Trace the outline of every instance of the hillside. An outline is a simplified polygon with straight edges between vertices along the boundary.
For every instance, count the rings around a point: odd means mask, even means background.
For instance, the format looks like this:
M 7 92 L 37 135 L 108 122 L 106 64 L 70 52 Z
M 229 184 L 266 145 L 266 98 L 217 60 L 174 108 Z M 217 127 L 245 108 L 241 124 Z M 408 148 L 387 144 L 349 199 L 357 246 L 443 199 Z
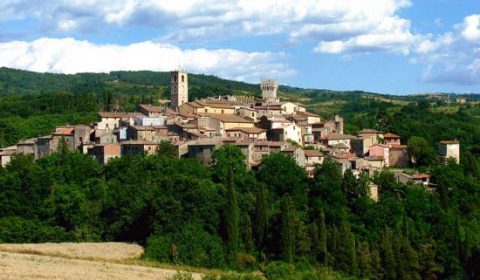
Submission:
M 48 134 L 55 126 L 66 124 L 88 123 L 96 120 L 96 113 L 100 110 L 110 111 L 114 110 L 129 111 L 135 110 L 139 103 L 157 103 L 161 100 L 169 98 L 169 72 L 136 71 L 119 71 L 106 74 L 83 73 L 72 75 L 31 72 L 0 67 L 0 148 L 15 143 L 19 140 Z M 405 140 L 415 135 L 424 137 L 432 144 L 444 139 L 458 139 L 465 143 L 467 148 L 480 155 L 480 128 L 480 111 L 479 107 L 480 95 L 425 94 L 421 95 L 397 96 L 358 91 L 336 91 L 317 89 L 306 89 L 289 86 L 280 86 L 279 93 L 282 100 L 301 102 L 307 105 L 308 109 L 327 119 L 336 114 L 341 114 L 345 119 L 346 133 L 354 133 L 363 128 L 373 128 L 391 131 L 401 135 Z M 227 94 L 260 96 L 260 90 L 258 85 L 222 79 L 214 76 L 197 74 L 189 74 L 190 99 Z M 467 104 L 455 103 L 459 96 L 466 98 Z

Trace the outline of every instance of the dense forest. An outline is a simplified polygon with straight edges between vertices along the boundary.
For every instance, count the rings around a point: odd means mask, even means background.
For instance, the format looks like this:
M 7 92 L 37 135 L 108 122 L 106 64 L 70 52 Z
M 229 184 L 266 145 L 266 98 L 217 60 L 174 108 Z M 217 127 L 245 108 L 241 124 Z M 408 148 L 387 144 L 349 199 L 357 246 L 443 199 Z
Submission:
M 62 149 L 57 153 L 36 161 L 29 157 L 17 156 L 6 168 L 0 168 L 0 242 L 93 241 L 123 241 L 136 242 L 146 247 L 145 259 L 197 266 L 245 271 L 262 271 L 267 279 L 323 279 L 326 273 L 338 278 L 401 279 L 478 279 L 480 258 L 480 99 L 478 95 L 467 95 L 468 104 L 457 104 L 453 98 L 437 100 L 421 96 L 392 96 L 361 92 L 341 92 L 280 86 L 282 99 L 305 102 L 310 110 L 326 118 L 338 113 L 344 117 L 346 133 L 354 133 L 365 127 L 397 133 L 420 160 L 414 168 L 432 173 L 436 190 L 430 193 L 422 187 L 397 184 L 389 171 L 357 179 L 348 170 L 343 177 L 336 163 L 329 161 L 318 167 L 314 178 L 308 178 L 303 170 L 289 156 L 272 154 L 264 158 L 259 169 L 253 172 L 244 168 L 242 152 L 228 144 L 215 152 L 215 165 L 207 167 L 192 159 L 175 159 L 170 144 L 163 143 L 157 155 L 128 156 L 113 160 L 103 167 L 87 155 Z M 107 74 L 80 74 L 74 75 L 44 74 L 0 68 L 0 147 L 11 145 L 22 139 L 48 134 L 57 125 L 95 122 L 99 110 L 135 110 L 139 103 L 156 103 L 169 97 L 169 73 L 141 72 L 114 72 Z M 189 78 L 191 99 L 220 94 L 245 94 L 259 96 L 258 85 L 223 80 L 212 76 L 190 74 Z M 438 141 L 457 139 L 461 142 L 461 164 L 438 165 L 435 148 Z M 380 186 L 380 200 L 377 204 L 369 198 L 367 185 L 372 181 Z
M 397 184 L 390 172 L 378 173 L 372 180 L 380 186 L 380 200 L 377 204 L 368 197 L 368 179 L 365 175 L 357 179 L 349 171 L 342 177 L 338 164 L 328 160 L 318 168 L 315 177 L 310 179 L 291 157 L 276 152 L 264 158 L 258 171 L 246 170 L 242 153 L 236 146 L 224 145 L 213 154 L 215 164 L 208 168 L 193 159 L 176 159 L 169 143 L 162 143 L 157 155 L 127 156 L 110 161 L 105 167 L 100 167 L 92 157 L 63 148 L 57 153 L 36 161 L 26 156 L 17 156 L 6 168 L 0 169 L 0 242 L 117 241 L 136 242 L 146 247 L 145 258 L 162 262 L 245 271 L 260 270 L 269 279 L 321 279 L 325 269 L 337 271 L 336 278 L 404 279 L 478 279 L 480 256 L 480 166 L 459 166 L 452 162 L 445 166 L 432 167 L 433 180 L 438 186 L 436 192 L 428 192 L 424 187 Z

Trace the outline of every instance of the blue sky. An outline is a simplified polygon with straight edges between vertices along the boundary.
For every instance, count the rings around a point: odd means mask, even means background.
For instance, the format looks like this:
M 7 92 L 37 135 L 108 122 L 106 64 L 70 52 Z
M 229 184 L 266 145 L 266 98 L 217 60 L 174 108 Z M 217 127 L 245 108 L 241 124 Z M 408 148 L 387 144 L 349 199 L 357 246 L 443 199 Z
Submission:
M 43 72 L 69 73 L 86 72 L 106 72 L 116 70 L 144 70 L 167 71 L 180 67 L 194 73 L 203 73 L 256 83 L 260 78 L 277 77 L 281 83 L 303 87 L 345 90 L 362 90 L 396 94 L 431 92 L 480 92 L 480 1 L 476 0 L 227 0 L 222 1 L 202 0 L 62 0 L 1 0 L 0 5 L 0 66 Z

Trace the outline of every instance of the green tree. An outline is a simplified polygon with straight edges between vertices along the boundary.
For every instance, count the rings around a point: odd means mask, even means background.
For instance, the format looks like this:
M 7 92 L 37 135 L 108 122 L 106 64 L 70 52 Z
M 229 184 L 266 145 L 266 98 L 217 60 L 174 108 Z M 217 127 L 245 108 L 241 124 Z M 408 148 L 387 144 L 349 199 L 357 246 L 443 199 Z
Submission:
M 256 193 L 255 207 L 254 228 L 255 238 L 256 244 L 258 249 L 263 250 L 265 244 L 265 240 L 268 229 L 268 207 L 267 190 L 263 184 L 259 184 Z
M 229 169 L 229 173 L 227 179 L 227 204 L 225 210 L 225 219 L 227 243 L 228 244 L 230 255 L 234 256 L 238 250 L 239 246 L 239 209 L 237 200 L 237 196 L 234 185 L 233 171 L 233 167 Z
M 387 228 L 384 232 L 381 241 L 381 249 L 380 253 L 382 262 L 382 266 L 384 271 L 384 279 L 396 279 L 397 275 L 396 270 L 396 260 L 393 245 L 393 241 L 394 237 L 392 231 Z
M 432 147 L 425 138 L 418 136 L 413 136 L 408 139 L 408 151 L 411 158 L 411 161 L 414 166 L 428 166 L 433 165 L 436 161 L 436 153 Z
M 157 154 L 161 156 L 165 156 L 173 158 L 175 158 L 178 156 L 178 152 L 176 147 L 169 141 L 162 140 L 164 141 L 161 141 L 157 149 Z
M 221 183 L 226 184 L 229 179 L 230 169 L 233 169 L 233 179 L 238 189 L 238 186 L 241 181 L 246 175 L 247 171 L 245 163 L 245 157 L 239 147 L 230 144 L 226 144 L 213 151 L 212 157 L 213 163 L 212 169 L 213 171 L 213 176 L 216 181 Z
M 372 259 L 368 242 L 361 242 L 357 247 L 358 272 L 359 276 L 366 279 L 370 279 L 372 275 Z
M 260 167 L 257 173 L 257 179 L 268 187 L 270 201 L 274 201 L 288 194 L 293 200 L 299 211 L 306 211 L 308 203 L 308 192 L 307 177 L 304 168 L 300 167 L 290 155 L 282 153 L 272 153 L 263 157 Z
M 345 224 L 340 227 L 340 238 L 339 242 L 337 246 L 336 259 L 335 258 L 336 267 L 342 271 L 347 272 L 351 274 L 356 274 L 357 269 L 356 250 L 355 235 L 351 231 L 351 229 Z
M 281 206 L 281 227 L 280 234 L 281 238 L 280 242 L 281 246 L 281 252 L 282 260 L 289 263 L 293 262 L 295 254 L 295 211 L 292 199 L 287 195 L 282 199 Z

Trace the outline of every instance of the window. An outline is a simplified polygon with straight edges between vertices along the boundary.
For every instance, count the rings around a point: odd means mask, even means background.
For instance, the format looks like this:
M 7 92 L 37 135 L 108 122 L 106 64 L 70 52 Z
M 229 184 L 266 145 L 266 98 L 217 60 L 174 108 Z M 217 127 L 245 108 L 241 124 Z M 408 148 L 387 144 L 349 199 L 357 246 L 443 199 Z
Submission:
M 182 75 L 181 78 L 181 82 L 184 82 L 184 75 Z
M 222 108 L 221 113 L 224 114 L 224 110 Z
M 254 117 L 254 113 L 252 113 L 252 117 Z

